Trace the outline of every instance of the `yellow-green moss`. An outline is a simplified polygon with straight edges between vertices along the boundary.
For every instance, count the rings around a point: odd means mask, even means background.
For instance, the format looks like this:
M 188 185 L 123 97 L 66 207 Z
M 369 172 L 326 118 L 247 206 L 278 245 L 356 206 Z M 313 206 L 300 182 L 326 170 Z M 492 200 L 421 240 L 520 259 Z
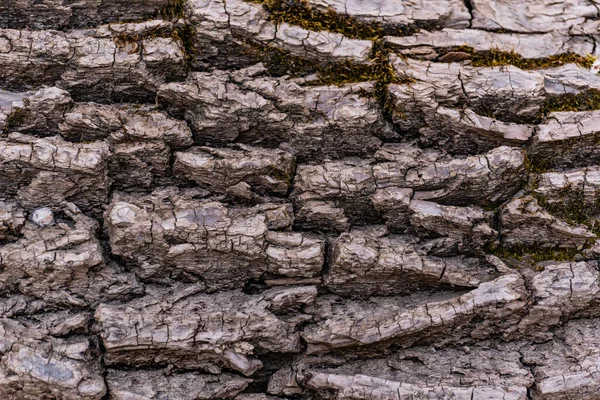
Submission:
M 551 165 L 551 160 L 547 159 L 543 157 L 538 154 L 525 154 L 525 158 L 524 163 L 525 169 L 530 173 L 542 173 L 546 172 L 550 169 Z
M 316 72 L 316 62 L 291 55 L 289 52 L 273 46 L 265 45 L 253 41 L 249 41 L 245 43 L 246 49 L 245 54 L 253 57 L 258 62 L 262 62 L 269 71 L 270 75 L 277 76 L 288 75 L 292 77 L 297 77 Z
M 382 39 L 384 35 L 399 36 L 412 36 L 421 29 L 431 30 L 442 28 L 433 22 L 418 21 L 411 25 L 389 24 L 383 25 L 378 22 L 363 22 L 347 14 L 339 14 L 331 8 L 323 9 L 312 6 L 305 0 L 245 0 L 254 3 L 262 4 L 270 15 L 269 19 L 278 24 L 284 22 L 314 31 L 326 31 L 340 33 L 350 38 L 372 40 Z
M 396 106 L 388 91 L 389 84 L 394 83 L 409 83 L 398 78 L 392 65 L 389 60 L 389 49 L 386 48 L 383 40 L 378 40 L 374 42 L 370 60 L 370 64 L 356 64 L 349 61 L 329 64 L 317 70 L 319 80 L 310 83 L 314 85 L 325 85 L 332 84 L 339 85 L 343 84 L 370 81 L 374 81 L 374 89 L 373 93 L 369 95 L 375 98 L 378 102 L 386 118 L 391 117 L 392 114 L 400 112 Z
M 387 33 L 379 23 L 363 23 L 347 15 L 339 14 L 332 10 L 321 11 L 311 6 L 304 0 L 250 0 L 264 5 L 269 14 L 271 20 L 278 24 L 284 22 L 302 27 L 309 30 L 336 32 L 351 38 L 373 40 L 373 46 L 369 63 L 363 64 L 347 61 L 320 63 L 292 56 L 286 51 L 268 46 L 264 46 L 254 43 L 249 43 L 253 49 L 272 74 L 281 75 L 302 76 L 313 73 L 317 74 L 318 79 L 311 81 L 306 85 L 339 85 L 370 81 L 374 82 L 374 91 L 365 95 L 376 98 L 381 107 L 386 118 L 391 117 L 392 113 L 397 112 L 393 100 L 389 94 L 387 86 L 391 83 L 407 83 L 398 79 L 389 60 L 390 49 L 386 47 L 383 37 Z M 395 29 L 397 35 L 414 33 L 417 28 L 399 27 Z
M 358 64 L 347 61 L 342 62 L 328 63 L 320 67 L 316 68 L 319 79 L 308 84 L 311 85 L 341 85 L 349 83 L 364 82 L 370 81 L 387 80 L 387 76 L 382 65 L 378 64 Z
M 600 110 L 600 90 L 594 89 L 589 89 L 576 94 L 569 93 L 553 96 L 548 96 L 542 108 L 542 113 L 545 115 L 551 112 L 566 111 L 581 111 Z
M 186 23 L 174 29 L 172 35 L 173 39 L 179 42 L 181 47 L 184 58 L 185 65 L 189 69 L 191 69 L 195 62 L 195 56 L 196 52 L 194 42 L 195 44 L 195 28 L 190 24 Z
M 600 225 L 597 219 L 600 215 L 600 199 L 593 199 L 587 198 L 582 190 L 578 189 L 564 188 L 556 191 L 552 195 L 562 200 L 550 202 L 545 196 L 535 193 L 535 190 L 538 186 L 538 182 L 534 179 L 530 184 L 529 191 L 537 198 L 538 204 L 555 217 L 571 225 L 583 225 L 597 236 L 600 236 Z
M 566 188 L 556 192 L 553 196 L 557 196 L 565 200 L 553 202 L 549 202 L 546 197 L 539 195 L 535 195 L 540 205 L 550 213 L 556 217 L 572 225 L 584 225 L 597 235 L 600 231 L 600 227 L 596 219 L 600 214 L 600 199 L 594 200 L 587 199 L 583 191 Z
M 140 48 L 140 42 L 145 39 L 150 39 L 160 37 L 168 36 L 171 32 L 170 28 L 160 27 L 156 27 L 151 29 L 145 30 L 141 32 L 120 32 L 112 31 L 114 35 L 113 39 L 117 46 L 122 48 L 128 45 L 132 45 L 132 50 L 130 50 L 131 54 L 137 52 Z
M 374 40 L 383 36 L 384 32 L 382 26 L 377 23 L 366 23 L 360 22 L 349 15 L 339 14 L 332 10 L 321 11 L 309 5 L 306 1 L 300 0 L 287 1 L 285 0 L 257 0 L 256 2 L 261 3 L 269 13 L 269 19 L 278 24 L 284 22 L 291 24 L 300 26 L 306 29 L 314 31 L 325 31 L 341 33 L 350 38 L 365 39 Z
M 512 65 L 521 69 L 528 70 L 558 67 L 570 63 L 574 63 L 589 69 L 595 61 L 595 57 L 591 55 L 583 56 L 570 52 L 565 53 L 542 58 L 525 58 L 521 55 L 513 50 L 509 51 L 502 51 L 498 49 L 491 49 L 487 51 L 478 51 L 468 46 L 461 46 L 445 50 L 444 54 L 452 51 L 457 52 L 463 52 L 469 54 L 473 66 L 478 67 L 488 67 Z
M 381 108 L 385 118 L 391 120 L 394 114 L 402 114 L 402 110 L 399 109 L 391 95 L 388 88 L 389 84 L 409 83 L 410 81 L 399 79 L 389 59 L 390 50 L 386 48 L 383 40 L 374 43 L 372 53 L 372 57 L 375 65 L 377 65 L 378 78 L 376 79 L 375 90 L 375 96 Z
M 7 132 L 11 129 L 19 126 L 23 124 L 30 116 L 30 111 L 26 108 L 15 108 L 8 116 L 5 123 L 4 132 Z
M 574 248 L 544 248 L 536 246 L 525 246 L 521 245 L 508 247 L 498 246 L 487 246 L 485 250 L 487 253 L 492 254 L 504 260 L 510 261 L 514 261 L 521 265 L 531 267 L 537 269 L 543 269 L 537 263 L 544 261 L 574 261 L 577 255 L 581 252 Z
M 184 17 L 185 6 L 186 0 L 170 0 L 166 6 L 159 10 L 157 14 L 161 17 L 165 19 L 169 19 L 182 18 Z

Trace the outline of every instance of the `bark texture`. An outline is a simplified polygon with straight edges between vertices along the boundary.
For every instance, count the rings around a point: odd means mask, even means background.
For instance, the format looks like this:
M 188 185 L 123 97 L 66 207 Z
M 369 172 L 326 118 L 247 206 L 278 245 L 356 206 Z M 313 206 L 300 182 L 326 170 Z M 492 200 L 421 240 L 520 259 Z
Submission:
M 19 400 L 447 400 L 598 400 L 600 391 L 600 64 L 600 3 L 596 0 L 314 0 L 298 1 L 276 0 L 2 0 L 0 7 L 0 398 Z

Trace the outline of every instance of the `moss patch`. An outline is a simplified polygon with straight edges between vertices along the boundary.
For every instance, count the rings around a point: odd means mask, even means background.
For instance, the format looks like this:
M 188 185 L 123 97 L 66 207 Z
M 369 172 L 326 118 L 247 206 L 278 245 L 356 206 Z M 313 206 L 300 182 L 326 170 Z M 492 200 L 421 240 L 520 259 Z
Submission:
M 299 77 L 316 72 L 321 66 L 311 60 L 304 59 L 300 57 L 294 56 L 282 49 L 272 46 L 267 46 L 251 41 L 246 43 L 248 47 L 245 53 L 252 56 L 258 62 L 262 62 L 269 71 L 272 76 L 279 76 L 288 75 L 292 77 Z
M 179 42 L 181 47 L 184 58 L 185 65 L 188 70 L 192 68 L 195 63 L 195 54 L 196 54 L 194 42 L 195 42 L 195 31 L 194 27 L 190 24 L 185 23 L 181 26 L 174 29 L 172 35 L 173 39 Z
M 24 103 L 26 107 L 24 108 L 15 108 L 8 116 L 6 120 L 4 129 L 3 130 L 6 134 L 10 129 L 15 128 L 23 124 L 31 115 L 30 111 L 26 108 L 29 104 L 28 100 L 25 100 Z
M 195 28 L 186 22 L 172 30 L 171 37 L 180 43 L 186 67 L 189 71 L 195 62 L 195 48 L 194 44 L 195 38 Z M 178 19 L 185 19 L 185 5 L 188 0 L 170 0 L 167 5 L 157 12 L 157 17 L 169 20 Z
M 251 44 L 260 61 L 264 63 L 271 74 L 276 76 L 287 75 L 297 77 L 315 73 L 318 79 L 311 81 L 306 85 L 340 85 L 370 81 L 375 82 L 373 92 L 364 94 L 376 99 L 383 111 L 384 117 L 391 120 L 391 115 L 396 112 L 395 105 L 388 91 L 388 84 L 393 83 L 409 83 L 398 78 L 389 60 L 390 49 L 386 47 L 383 38 L 385 34 L 408 35 L 418 32 L 418 27 L 399 27 L 384 29 L 380 23 L 367 23 L 361 22 L 348 15 L 339 14 L 332 10 L 323 11 L 311 6 L 304 0 L 249 0 L 263 5 L 270 15 L 269 19 L 277 24 L 284 22 L 302 27 L 312 31 L 326 31 L 340 33 L 347 37 L 374 41 L 369 64 L 361 64 L 349 61 L 319 63 L 290 55 L 289 52 L 269 46 L 263 46 L 255 43 Z
M 550 213 L 556 217 L 572 225 L 584 225 L 597 235 L 600 233 L 600 227 L 596 219 L 600 214 L 600 199 L 596 199 L 592 200 L 587 198 L 581 190 L 573 190 L 566 188 L 557 192 L 556 195 L 563 199 L 562 201 L 550 202 L 544 196 L 536 195 L 540 205 Z
M 498 49 L 493 49 L 486 51 L 478 51 L 468 46 L 460 46 L 444 50 L 442 56 L 451 52 L 459 52 L 468 54 L 473 66 L 478 67 L 483 67 L 506 66 L 511 65 L 526 70 L 549 68 L 558 67 L 570 63 L 574 63 L 588 69 L 594 64 L 595 57 L 591 55 L 583 56 L 569 52 L 542 58 L 524 58 L 513 50 L 509 51 L 502 51 Z
M 165 19 L 169 19 L 184 18 L 185 4 L 187 0 L 170 0 L 168 4 L 157 12 L 157 16 L 161 17 Z
M 309 5 L 306 1 L 298 0 L 287 1 L 285 0 L 257 0 L 256 3 L 261 3 L 270 14 L 269 19 L 278 24 L 285 22 L 290 24 L 297 25 L 309 30 L 316 31 L 327 31 L 341 33 L 350 38 L 374 40 L 383 36 L 384 32 L 382 26 L 377 23 L 366 23 L 360 22 L 348 15 L 338 14 L 332 10 L 321 11 L 316 8 Z
M 574 261 L 580 251 L 574 248 L 543 248 L 536 246 L 513 246 L 509 247 L 497 246 L 488 246 L 484 249 L 487 253 L 492 254 L 504 260 L 511 260 L 522 266 L 527 266 L 537 270 L 543 270 L 543 267 L 538 264 L 543 261 Z
M 319 79 L 311 83 L 311 85 L 340 85 L 350 83 L 355 83 L 369 81 L 375 82 L 373 94 L 365 94 L 376 99 L 382 110 L 384 117 L 388 119 L 396 112 L 400 112 L 396 106 L 388 90 L 389 83 L 408 83 L 410 82 L 398 78 L 392 65 L 389 60 L 389 49 L 385 47 L 383 40 L 379 40 L 374 42 L 370 60 L 372 64 L 357 64 L 350 62 L 333 63 L 325 66 L 317 70 Z
M 333 9 L 323 9 L 311 6 L 306 0 L 245 0 L 255 3 L 262 4 L 270 15 L 269 19 L 278 24 L 284 22 L 314 31 L 326 31 L 340 33 L 350 38 L 372 40 L 381 39 L 384 35 L 399 36 L 412 36 L 421 29 L 432 30 L 443 28 L 438 23 L 426 21 L 417 21 L 412 25 L 389 24 L 383 25 L 378 22 L 364 22 L 346 14 L 339 14 Z
M 389 84 L 407 84 L 411 81 L 398 78 L 394 69 L 389 59 L 390 50 L 386 48 L 383 40 L 374 43 L 372 57 L 376 68 L 376 81 L 374 94 L 382 110 L 384 116 L 387 120 L 392 121 L 392 117 L 395 113 L 402 115 L 402 112 L 395 103 L 388 89 Z
M 525 158 L 524 165 L 526 170 L 530 173 L 542 173 L 547 172 L 551 168 L 552 164 L 551 160 L 543 157 L 538 154 L 525 154 Z
M 171 29 L 162 27 L 156 27 L 154 28 L 135 33 L 129 32 L 120 32 L 112 31 L 114 35 L 113 38 L 114 42 L 120 47 L 127 47 L 125 46 L 130 45 L 136 50 L 132 52 L 135 52 L 140 48 L 140 42 L 145 39 L 149 39 L 153 38 L 169 36 L 171 33 Z
M 569 168 L 577 166 L 575 165 L 569 165 L 564 162 L 568 156 L 567 155 L 574 146 L 594 148 L 594 140 L 596 140 L 595 146 L 600 145 L 600 142 L 591 135 L 580 137 L 574 137 L 563 140 L 551 142 L 544 145 L 544 149 L 530 151 L 526 157 L 525 164 L 528 171 L 534 173 L 540 173 L 545 172 L 556 166 L 557 161 L 563 161 L 561 166 Z M 600 110 L 600 90 L 594 89 L 590 89 L 576 94 L 569 93 L 567 94 L 547 96 L 537 116 L 532 122 L 536 124 L 542 123 L 547 116 L 553 112 L 575 112 Z
M 542 112 L 544 115 L 551 112 L 566 111 L 583 111 L 600 110 L 600 90 L 594 89 L 589 89 L 576 94 L 569 93 L 553 96 L 549 96 L 546 100 L 543 107 Z

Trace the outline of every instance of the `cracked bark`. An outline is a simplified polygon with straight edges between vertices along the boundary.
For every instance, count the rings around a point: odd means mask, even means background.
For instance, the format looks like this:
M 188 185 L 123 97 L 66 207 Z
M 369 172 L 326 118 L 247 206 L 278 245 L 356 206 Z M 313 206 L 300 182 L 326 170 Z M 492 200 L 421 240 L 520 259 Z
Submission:
M 308 0 L 312 12 L 276 23 L 262 3 L 241 0 L 133 1 L 5 0 L 0 7 L 0 398 L 20 400 L 89 400 L 230 399 L 238 400 L 327 399 L 595 400 L 598 396 L 600 352 L 599 220 L 600 154 L 597 149 L 600 118 L 594 90 L 599 90 L 598 62 L 591 70 L 572 63 L 526 71 L 512 65 L 479 67 L 453 50 L 464 44 L 478 51 L 515 51 L 525 59 L 597 53 L 599 7 L 591 0 L 568 1 Z M 268 63 L 265 51 L 299 65 L 282 72 Z M 376 41 L 352 30 L 372 26 Z M 337 13 L 336 25 L 321 18 Z

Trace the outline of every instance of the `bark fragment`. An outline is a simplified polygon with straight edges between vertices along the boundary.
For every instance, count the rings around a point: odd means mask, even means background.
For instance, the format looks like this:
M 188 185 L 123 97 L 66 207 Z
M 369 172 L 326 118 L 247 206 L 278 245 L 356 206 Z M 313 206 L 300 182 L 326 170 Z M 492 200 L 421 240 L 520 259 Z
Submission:
M 184 76 L 184 57 L 179 43 L 169 35 L 152 37 L 151 32 L 170 32 L 173 28 L 169 23 L 160 21 L 100 27 L 94 30 L 73 30 L 65 33 L 56 31 L 35 31 L 8 29 L 0 29 L 0 77 L 3 88 L 16 89 L 28 89 L 45 85 L 55 85 L 70 92 L 72 97 L 81 100 L 87 100 L 104 102 L 108 99 L 120 101 L 127 100 L 151 99 L 160 85 L 166 81 Z
M 388 218 L 392 227 L 401 227 L 406 215 L 421 213 L 416 205 L 411 209 L 412 200 L 433 201 L 443 204 L 461 206 L 469 204 L 488 205 L 504 201 L 518 190 L 524 169 L 523 152 L 517 148 L 497 147 L 486 154 L 454 159 L 438 151 L 421 149 L 404 144 L 396 146 L 388 146 L 381 149 L 374 159 L 355 160 L 351 159 L 313 165 L 300 164 L 297 170 L 294 197 L 301 212 L 297 216 L 303 226 L 325 228 L 346 226 L 344 219 L 364 222 L 379 222 L 381 217 Z M 324 210 L 323 202 L 330 206 Z M 310 207 L 316 208 L 313 213 Z
M 333 255 L 329 271 L 325 276 L 325 283 L 333 292 L 343 294 L 357 294 L 361 296 L 409 294 L 430 288 L 447 288 L 451 287 L 470 288 L 478 287 L 480 283 L 493 279 L 497 274 L 495 268 L 478 259 L 461 256 L 455 257 L 438 257 L 429 255 L 427 243 L 420 243 L 418 237 L 394 235 L 378 237 L 360 232 L 344 233 L 334 241 L 332 248 Z
M 212 65 L 220 68 L 232 65 L 239 67 L 248 65 L 248 43 L 252 43 L 282 49 L 293 55 L 319 62 L 343 61 L 348 60 L 359 63 L 368 63 L 373 43 L 369 40 L 351 39 L 339 33 L 324 31 L 311 31 L 296 25 L 291 25 L 285 22 L 277 25 L 268 19 L 269 13 L 259 4 L 237 0 L 191 0 L 186 3 L 186 16 L 195 29 L 194 41 L 196 60 L 201 66 Z
M 125 297 L 140 293 L 142 289 L 133 274 L 122 271 L 114 264 L 108 263 L 105 259 L 101 245 L 95 234 L 98 229 L 97 221 L 80 214 L 76 210 L 65 209 L 71 217 L 59 221 L 54 225 L 41 227 L 27 221 L 20 232 L 23 238 L 0 247 L 0 286 L 5 294 L 16 292 L 38 298 L 50 305 L 72 308 L 94 307 L 102 302 Z
M 104 397 L 106 390 L 99 361 L 92 356 L 90 343 L 86 337 L 72 337 L 68 339 L 56 339 L 47 336 L 46 332 L 19 323 L 13 320 L 3 319 L 0 322 L 0 331 L 2 339 L 0 366 L 0 394 L 6 398 L 18 398 L 26 400 L 45 398 L 65 400 L 88 399 L 99 400 Z
M 206 283 L 211 290 L 239 287 L 248 279 L 282 276 L 293 278 L 315 277 L 320 273 L 324 258 L 324 241 L 314 236 L 297 232 L 277 231 L 291 227 L 293 218 L 290 204 L 262 204 L 251 208 L 229 207 L 219 201 L 199 200 L 180 195 L 175 191 L 164 190 L 149 196 L 118 196 L 113 200 L 106 213 L 106 219 L 112 252 L 133 262 L 140 277 L 167 277 L 170 269 L 185 271 Z
M 292 80 L 264 76 L 265 69 L 259 65 L 254 67 L 234 72 L 216 71 L 209 73 L 191 73 L 186 81 L 162 85 L 158 93 L 158 103 L 167 107 L 171 114 L 185 118 L 193 129 L 195 141 L 201 144 L 222 144 L 235 142 L 273 147 L 284 143 L 289 150 L 301 157 L 311 157 L 317 154 L 334 157 L 371 154 L 382 144 L 377 136 L 383 133 L 386 127 L 375 100 L 362 95 L 363 91 L 373 92 L 373 84 L 369 82 L 339 86 L 301 86 Z
M 105 361 L 107 365 L 125 365 L 134 366 L 171 364 L 179 368 L 201 369 L 213 374 L 221 372 L 221 368 L 238 371 L 248 377 L 262 367 L 262 363 L 253 356 L 256 352 L 296 353 L 302 350 L 298 326 L 311 317 L 302 313 L 302 307 L 313 302 L 316 296 L 315 286 L 268 290 L 259 295 L 248 295 L 235 291 L 211 295 L 188 293 L 158 292 L 122 305 L 103 304 L 97 308 L 95 316 L 100 336 L 106 350 Z
M 561 247 L 566 248 L 570 247 L 581 248 L 597 237 L 589 229 L 581 225 L 571 225 L 553 216 L 541 207 L 535 198 L 531 196 L 525 196 L 520 198 L 516 198 L 502 206 L 499 219 L 502 225 L 501 238 L 503 245 L 509 247 L 513 246 L 538 247 Z
M 0 189 L 4 196 L 14 197 L 24 208 L 33 209 L 42 206 L 58 208 L 66 201 L 72 202 L 85 211 L 94 210 L 107 202 L 109 187 L 107 168 L 108 148 L 104 143 L 76 144 L 67 142 L 58 136 L 46 138 L 36 138 L 32 136 L 11 132 L 6 138 L 0 138 L 0 170 L 3 174 L 0 178 Z
M 293 178 L 294 168 L 294 157 L 289 153 L 275 149 L 271 150 L 241 145 L 237 148 L 227 149 L 202 147 L 190 149 L 190 151 L 175 153 L 174 173 L 191 180 L 213 192 L 220 193 L 226 192 L 228 188 L 243 183 L 248 184 L 251 189 L 261 194 L 274 193 L 280 196 L 285 196 L 289 189 Z
M 401 37 L 397 36 L 387 36 L 385 41 L 399 50 L 401 54 L 412 55 L 427 59 L 437 58 L 440 49 L 464 46 L 470 47 L 477 51 L 488 51 L 494 49 L 502 51 L 513 51 L 525 58 L 543 58 L 570 52 L 584 56 L 594 52 L 594 41 L 584 36 L 570 36 L 560 32 L 538 33 L 523 34 L 519 33 L 499 33 L 475 29 L 461 29 L 445 28 L 441 30 L 422 30 L 410 36 Z
M 74 3 L 65 2 L 61 0 L 49 0 L 42 3 L 31 0 L 6 0 L 0 7 L 0 28 L 12 28 L 55 29 L 59 30 L 67 28 L 85 28 L 103 23 L 121 21 L 133 21 L 150 18 L 156 15 L 157 11 L 169 5 L 169 0 L 141 0 L 127 1 L 119 0 L 106 3 L 95 0 L 85 0 Z
M 107 384 L 111 400 L 125 400 L 133 398 L 137 400 L 157 400 L 166 397 L 183 400 L 218 399 L 229 399 L 233 398 L 247 387 L 252 380 L 229 374 L 224 374 L 217 376 L 200 374 L 191 372 L 166 375 L 164 371 L 147 370 L 143 371 L 131 371 L 109 370 L 107 377 Z

